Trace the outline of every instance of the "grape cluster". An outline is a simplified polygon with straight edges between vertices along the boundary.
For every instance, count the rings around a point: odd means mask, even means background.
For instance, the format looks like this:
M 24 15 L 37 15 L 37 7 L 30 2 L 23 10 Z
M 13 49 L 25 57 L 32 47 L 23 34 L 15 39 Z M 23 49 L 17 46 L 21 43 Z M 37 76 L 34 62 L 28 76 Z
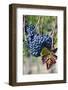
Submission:
M 36 57 L 40 56 L 40 55 L 42 48 L 46 47 L 46 48 L 50 49 L 52 44 L 52 40 L 51 37 L 50 37 L 47 35 L 43 35 L 37 34 L 36 29 L 34 25 L 30 25 L 25 28 L 27 33 L 28 40 L 28 44 L 30 49 L 30 53 L 34 56 Z

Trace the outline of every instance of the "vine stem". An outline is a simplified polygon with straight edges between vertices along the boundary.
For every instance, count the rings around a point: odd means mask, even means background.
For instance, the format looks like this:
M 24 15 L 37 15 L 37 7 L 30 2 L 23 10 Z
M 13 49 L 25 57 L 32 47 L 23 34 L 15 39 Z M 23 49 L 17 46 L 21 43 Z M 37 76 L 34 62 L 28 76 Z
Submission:
M 39 29 L 41 28 L 39 28 L 40 16 L 39 17 L 36 25 L 36 28 L 38 31 L 39 34 Z

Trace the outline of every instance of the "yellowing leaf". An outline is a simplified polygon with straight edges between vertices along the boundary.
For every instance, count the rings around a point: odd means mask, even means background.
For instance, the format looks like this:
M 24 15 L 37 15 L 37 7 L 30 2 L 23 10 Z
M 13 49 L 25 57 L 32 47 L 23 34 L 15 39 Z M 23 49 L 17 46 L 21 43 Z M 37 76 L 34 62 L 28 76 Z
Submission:
M 41 52 L 42 57 L 43 56 L 48 56 L 46 55 L 50 54 L 50 51 L 46 48 L 44 47 Z

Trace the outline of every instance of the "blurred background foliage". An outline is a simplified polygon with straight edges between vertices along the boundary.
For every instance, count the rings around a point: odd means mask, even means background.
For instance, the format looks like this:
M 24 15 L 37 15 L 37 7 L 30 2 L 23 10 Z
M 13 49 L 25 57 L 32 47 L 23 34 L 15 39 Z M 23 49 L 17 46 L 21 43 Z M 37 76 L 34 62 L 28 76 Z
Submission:
M 56 16 L 31 16 L 27 15 L 26 17 L 25 15 L 25 23 L 29 25 L 30 24 L 32 24 L 36 26 L 37 33 L 38 32 L 41 34 L 47 34 L 54 29 L 55 29 L 56 26 L 57 28 L 57 20 L 56 22 L 57 18 Z
M 23 26 L 25 26 L 27 24 L 28 25 L 32 24 L 35 25 L 36 29 L 36 32 L 43 35 L 43 34 L 46 35 L 51 35 L 53 32 L 53 44 L 55 45 L 53 45 L 56 49 L 57 47 L 57 17 L 55 16 L 40 16 L 28 15 L 24 15 L 23 18 Z M 24 32 L 23 37 L 23 49 L 24 63 L 24 74 L 28 74 L 32 73 L 32 70 L 30 70 L 32 64 L 33 66 L 33 63 L 38 65 L 37 66 L 38 71 L 35 73 L 40 72 L 41 72 L 39 69 L 39 65 L 41 62 L 41 60 L 37 60 L 35 59 L 39 59 L 35 57 L 30 55 L 30 51 L 28 45 L 27 36 L 25 32 L 25 28 L 23 28 Z M 29 69 L 29 70 L 26 69 L 30 68 Z

